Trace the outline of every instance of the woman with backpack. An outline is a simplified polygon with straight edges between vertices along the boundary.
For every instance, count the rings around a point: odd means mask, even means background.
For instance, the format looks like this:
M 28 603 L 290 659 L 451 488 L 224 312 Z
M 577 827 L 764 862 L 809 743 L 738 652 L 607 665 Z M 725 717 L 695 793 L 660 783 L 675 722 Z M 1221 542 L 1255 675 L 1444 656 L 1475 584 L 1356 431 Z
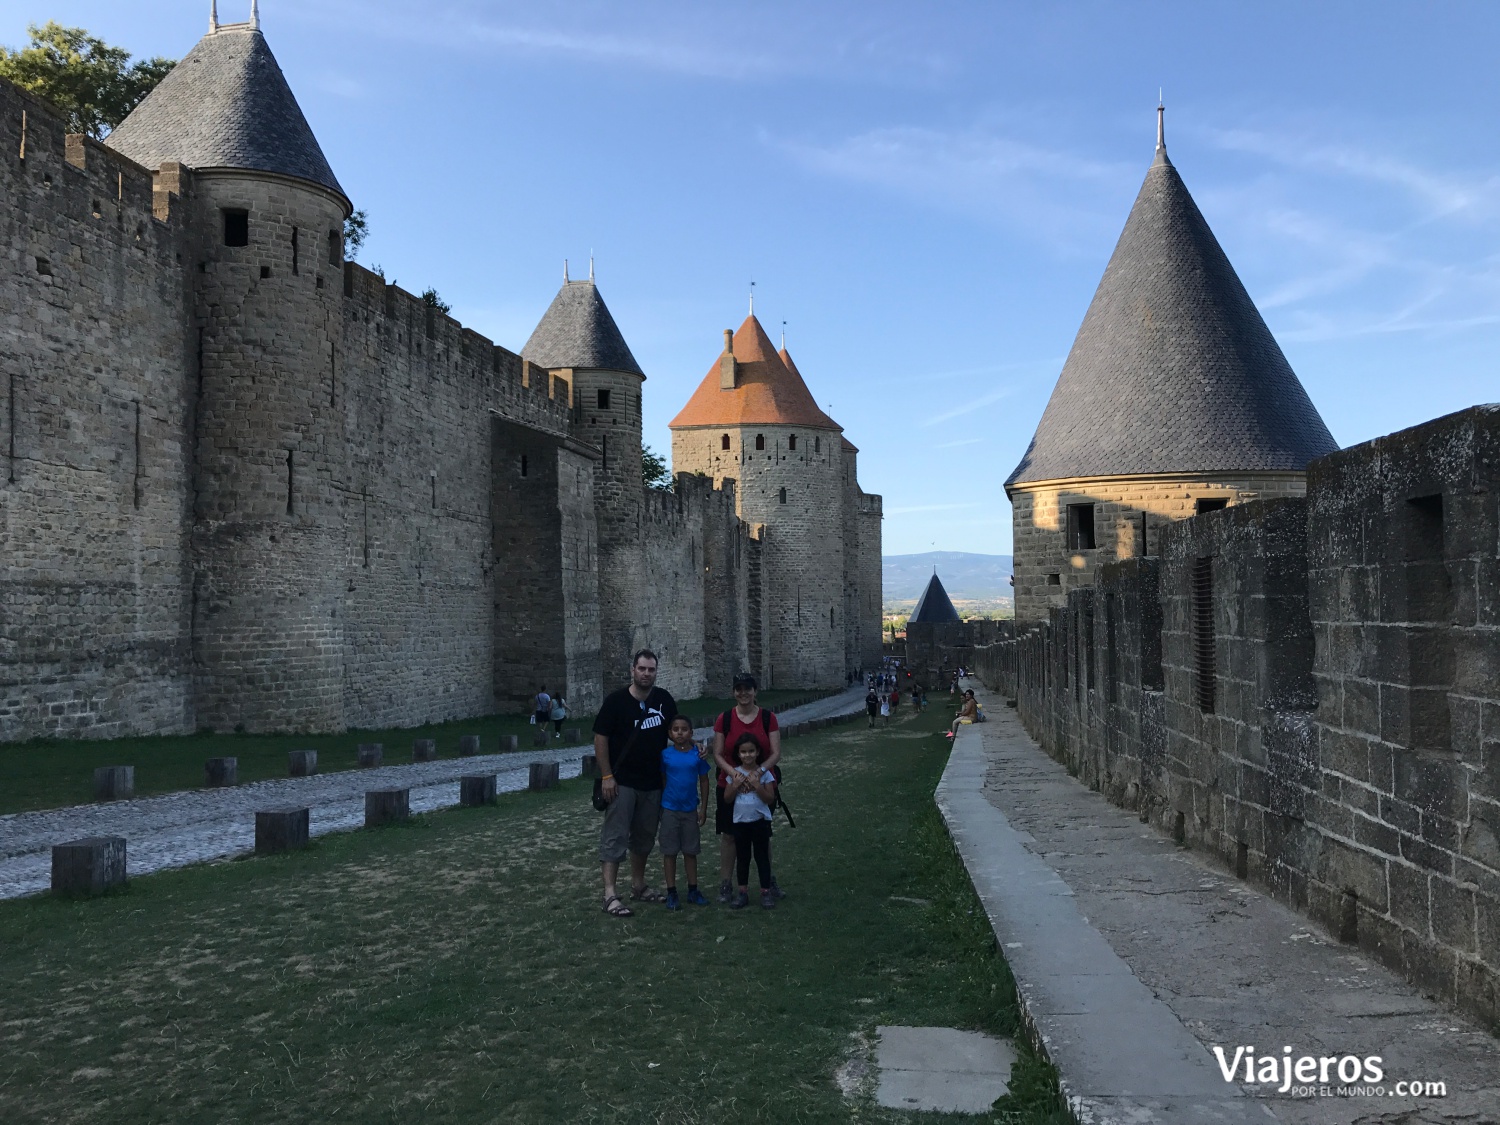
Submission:
M 563 722 L 568 718 L 568 710 L 566 701 L 561 695 L 553 697 L 550 712 L 550 718 L 554 725 L 555 737 L 560 740 L 562 736 Z
M 731 763 L 726 755 L 728 747 L 737 746 L 746 735 L 754 739 L 759 749 L 759 764 L 763 769 L 772 771 L 779 783 L 781 774 L 777 764 L 781 755 L 779 727 L 775 714 L 757 704 L 758 685 L 754 675 L 741 672 L 733 681 L 734 706 L 715 720 L 711 753 L 718 768 L 715 824 L 720 847 L 720 903 L 728 903 L 734 900 L 734 884 L 730 881 L 735 870 L 734 805 L 725 801 L 725 784 L 739 763 Z M 784 895 L 772 876 L 771 887 L 778 899 Z

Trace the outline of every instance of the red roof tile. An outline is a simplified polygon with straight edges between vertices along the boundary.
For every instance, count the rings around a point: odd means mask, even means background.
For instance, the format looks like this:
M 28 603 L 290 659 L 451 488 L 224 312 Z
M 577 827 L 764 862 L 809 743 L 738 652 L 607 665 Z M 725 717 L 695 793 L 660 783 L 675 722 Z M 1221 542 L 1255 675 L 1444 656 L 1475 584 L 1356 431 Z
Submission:
M 758 320 L 751 314 L 733 336 L 732 350 L 737 363 L 736 387 L 732 390 L 720 389 L 720 365 L 717 357 L 687 404 L 669 424 L 673 428 L 761 425 L 796 425 L 814 429 L 841 430 L 840 426 L 819 408 L 788 355 L 778 354 Z

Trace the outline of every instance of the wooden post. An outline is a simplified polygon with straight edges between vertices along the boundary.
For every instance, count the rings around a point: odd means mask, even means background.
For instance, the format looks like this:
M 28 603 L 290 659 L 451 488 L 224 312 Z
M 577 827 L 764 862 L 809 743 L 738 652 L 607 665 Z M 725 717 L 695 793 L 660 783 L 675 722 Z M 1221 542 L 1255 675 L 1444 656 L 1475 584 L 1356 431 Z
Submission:
M 126 860 L 127 844 L 123 836 L 85 838 L 53 846 L 51 856 L 51 890 L 58 895 L 97 895 L 112 887 L 125 884 L 127 868 Z
M 376 768 L 381 766 L 383 761 L 383 744 L 377 743 L 373 744 L 358 744 L 358 768 Z
M 549 737 L 545 726 L 539 723 L 537 729 L 533 735 L 532 741 L 533 745 L 539 747 L 548 745 Z
M 412 762 L 428 762 L 436 759 L 436 741 L 431 739 L 421 739 L 413 741 Z
M 459 742 L 459 756 L 475 756 L 480 753 L 481 745 L 481 735 L 474 734 L 461 736 Z
M 519 750 L 520 739 L 518 735 L 502 735 L 500 738 L 500 752 L 515 752 Z
M 256 811 L 255 834 L 255 853 L 261 855 L 275 854 L 304 848 L 308 846 L 310 809 L 306 807 L 283 807 Z
M 581 769 L 580 776 L 584 778 L 590 778 L 599 776 L 599 769 L 595 755 L 591 753 L 583 756 L 581 760 Z
M 563 739 L 566 743 L 577 745 L 583 743 L 583 737 L 581 729 L 575 727 L 573 728 L 566 728 L 563 732 Z
M 316 750 L 289 751 L 288 771 L 290 777 L 303 777 L 316 775 L 318 771 Z
M 237 784 L 237 757 L 218 757 L 208 759 L 205 764 L 204 785 L 208 787 L 229 787 Z
M 107 766 L 96 768 L 94 772 L 94 796 L 96 801 L 107 801 L 128 799 L 134 796 L 134 766 Z
M 530 764 L 528 788 L 534 791 L 544 790 L 557 786 L 559 779 L 559 766 L 557 762 L 534 762 Z
M 365 795 L 365 827 L 370 828 L 403 821 L 409 818 L 409 788 L 392 788 L 367 791 Z
M 460 779 L 460 806 L 465 807 L 478 807 L 492 804 L 496 801 L 497 787 L 497 776 L 493 774 L 484 775 L 463 775 Z

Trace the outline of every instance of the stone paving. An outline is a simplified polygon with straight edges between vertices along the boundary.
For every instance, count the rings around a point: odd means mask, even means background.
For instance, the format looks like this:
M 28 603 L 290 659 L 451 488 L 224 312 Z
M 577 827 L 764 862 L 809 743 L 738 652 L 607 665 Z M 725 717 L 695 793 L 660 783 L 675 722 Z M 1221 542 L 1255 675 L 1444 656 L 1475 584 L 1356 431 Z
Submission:
M 1005 702 L 970 679 L 993 721 L 965 728 L 937 797 L 1015 975 L 1026 1019 L 1043 1041 L 1079 1121 L 1089 1125 L 1278 1121 L 1293 1125 L 1424 1125 L 1500 1122 L 1500 1041 L 1219 866 L 1200 853 L 1184 849 L 1077 781 L 1032 741 Z M 1358 1096 L 1282 1093 L 1274 1085 L 1224 1081 L 1212 1051 L 1217 1045 L 1233 1060 L 1239 1046 L 1265 1056 L 1381 1056 L 1384 1081 L 1364 1084 Z M 1443 1095 L 1399 1095 L 1395 1083 L 1414 1080 L 1447 1084 Z M 1353 1085 L 1334 1080 L 1328 1090 Z
M 52 845 L 87 836 L 116 835 L 127 838 L 129 876 L 136 877 L 160 870 L 243 855 L 254 851 L 254 811 L 279 806 L 309 806 L 311 836 L 358 829 L 364 824 L 364 793 L 370 789 L 410 787 L 410 810 L 415 814 L 458 805 L 460 777 L 465 774 L 496 773 L 498 793 L 527 789 L 531 762 L 558 761 L 560 780 L 579 777 L 582 755 L 592 752 L 592 744 L 469 757 L 249 783 L 229 788 L 189 790 L 138 799 L 0 816 L 0 898 L 12 898 L 47 891 L 50 881 L 50 850 Z M 784 725 L 863 711 L 864 688 L 853 688 L 778 715 Z M 694 733 L 704 739 L 711 732 L 705 727 Z

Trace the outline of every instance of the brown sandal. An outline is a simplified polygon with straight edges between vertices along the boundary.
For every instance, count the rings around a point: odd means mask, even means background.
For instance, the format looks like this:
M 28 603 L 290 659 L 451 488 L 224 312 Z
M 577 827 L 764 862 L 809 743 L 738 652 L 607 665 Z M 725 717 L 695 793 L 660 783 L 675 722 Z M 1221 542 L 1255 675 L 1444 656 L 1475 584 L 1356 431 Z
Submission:
M 633 916 L 633 911 L 628 908 L 616 893 L 605 897 L 603 908 L 604 912 L 613 917 L 628 917 Z

